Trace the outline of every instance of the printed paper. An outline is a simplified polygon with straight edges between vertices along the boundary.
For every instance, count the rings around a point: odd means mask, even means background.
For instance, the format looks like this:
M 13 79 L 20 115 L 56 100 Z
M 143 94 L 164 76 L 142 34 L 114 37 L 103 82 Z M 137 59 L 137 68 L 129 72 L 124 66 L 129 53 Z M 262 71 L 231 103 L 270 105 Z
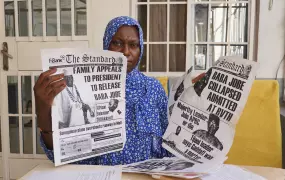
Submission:
M 209 69 L 204 77 L 184 90 L 180 97 L 176 102 L 169 120 L 169 125 L 163 137 L 163 147 L 178 157 L 187 161 L 193 163 L 193 168 L 204 169 L 210 165 L 223 160 L 229 151 L 232 145 L 235 133 L 235 127 L 241 115 L 245 105 L 253 83 L 257 69 L 257 65 L 255 62 L 235 57 L 221 57 L 216 64 L 216 65 Z
M 126 65 L 126 58 L 121 53 L 106 51 L 99 51 L 92 49 L 46 49 L 42 51 L 42 62 L 44 71 L 54 67 L 57 68 L 57 73 L 64 73 L 67 86 L 62 92 L 55 97 L 52 109 L 52 121 L 54 154 L 55 166 L 61 165 L 84 159 L 109 153 L 122 150 L 124 146 L 126 137 L 125 132 L 125 97 Z
M 171 157 L 173 158 L 153 159 L 149 159 L 144 161 L 122 166 L 122 172 L 141 173 L 155 175 L 166 176 L 183 178 L 188 179 L 199 177 L 206 175 L 208 171 L 212 171 L 219 167 L 220 163 L 222 162 L 216 162 L 216 164 L 212 164 L 209 166 L 204 166 L 202 170 L 201 167 L 194 167 L 194 163 L 175 157 Z M 223 161 L 225 160 L 224 158 Z

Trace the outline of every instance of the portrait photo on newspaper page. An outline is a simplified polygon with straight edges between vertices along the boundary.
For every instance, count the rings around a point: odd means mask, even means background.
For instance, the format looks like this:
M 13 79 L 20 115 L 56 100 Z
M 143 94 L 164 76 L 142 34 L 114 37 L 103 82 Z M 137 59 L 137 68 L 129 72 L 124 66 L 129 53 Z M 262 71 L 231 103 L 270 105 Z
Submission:
M 232 145 L 235 133 L 235 127 L 242 113 L 255 78 L 256 72 L 258 67 L 256 62 L 236 57 L 221 57 L 206 73 L 201 79 L 187 88 L 180 96 L 173 107 L 172 114 L 169 120 L 169 125 L 163 137 L 163 147 L 178 157 L 193 163 L 193 170 L 205 169 L 209 168 L 215 164 L 222 163 L 226 160 L 226 156 Z
M 126 137 L 125 132 L 125 99 L 126 61 L 125 57 L 122 53 L 107 51 L 100 51 L 93 49 L 65 48 L 59 49 L 44 49 L 41 51 L 43 72 L 53 67 L 57 69 L 56 74 L 63 73 L 66 81 L 66 88 L 55 97 L 52 108 L 52 119 L 53 141 L 55 166 L 61 165 L 96 156 L 122 150 L 124 146 Z

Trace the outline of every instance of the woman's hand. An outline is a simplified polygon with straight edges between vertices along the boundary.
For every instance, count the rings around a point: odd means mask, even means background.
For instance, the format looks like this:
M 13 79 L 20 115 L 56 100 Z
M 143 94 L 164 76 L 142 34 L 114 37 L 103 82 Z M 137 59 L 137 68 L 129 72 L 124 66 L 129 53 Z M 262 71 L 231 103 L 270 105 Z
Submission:
M 41 73 L 41 74 L 34 87 L 35 102 L 36 110 L 37 117 L 39 126 L 43 131 L 52 131 L 51 114 L 51 107 L 54 99 L 56 95 L 62 91 L 66 86 L 65 80 L 63 79 L 64 75 L 63 74 L 53 75 L 56 71 L 56 69 L 52 69 Z M 50 139 L 49 139 L 47 144 L 51 145 L 50 144 Z
M 63 74 L 61 74 L 50 76 L 56 72 L 56 69 L 52 69 L 42 73 L 41 74 L 39 78 L 34 87 L 35 99 L 36 108 L 37 112 L 37 116 L 41 117 L 44 116 L 49 115 L 52 104 L 54 99 L 56 95 L 62 91 L 65 87 L 66 86 Z M 42 125 L 47 124 L 43 122 L 39 122 L 40 127 L 44 129 L 45 127 L 46 126 L 41 126 L 42 123 Z

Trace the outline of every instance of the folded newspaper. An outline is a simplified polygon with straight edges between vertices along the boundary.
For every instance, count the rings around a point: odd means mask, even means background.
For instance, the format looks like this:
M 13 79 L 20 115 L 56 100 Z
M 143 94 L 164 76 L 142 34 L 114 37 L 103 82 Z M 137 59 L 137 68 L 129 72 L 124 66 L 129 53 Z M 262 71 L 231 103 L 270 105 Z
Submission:
M 178 158 L 170 164 L 175 164 L 179 162 L 188 166 L 188 168 L 178 169 L 182 166 L 175 166 L 176 170 L 167 175 L 172 176 L 179 174 L 183 176 L 181 173 L 191 172 L 198 176 L 209 172 L 214 168 L 224 163 L 227 158 L 227 155 L 232 145 L 235 133 L 235 127 L 242 113 L 255 78 L 258 66 L 256 62 L 236 57 L 221 57 L 214 66 L 208 70 L 203 78 L 193 84 L 192 81 L 192 67 L 182 76 L 177 79 L 172 85 L 169 92 L 168 111 L 169 125 L 163 137 L 163 147 Z M 128 172 L 165 173 L 167 168 L 163 170 L 159 169 L 151 170 L 145 169 L 145 164 L 154 163 L 159 160 L 153 159 L 140 164 L 130 165 L 123 166 L 123 171 Z M 160 163 L 169 164 L 169 159 L 162 159 Z
M 65 48 L 61 49 L 45 49 L 41 51 L 42 61 L 42 65 L 43 71 L 53 68 L 57 68 L 56 74 L 63 73 L 67 86 L 64 90 L 55 97 L 52 109 L 52 123 L 54 155 L 55 166 L 61 165 L 100 155 L 122 150 L 126 141 L 125 124 L 125 88 L 127 60 L 122 53 L 107 51 L 99 51 L 92 49 Z
M 221 57 L 214 66 L 207 71 L 204 77 L 194 84 L 186 77 L 172 86 L 170 93 L 170 97 L 179 93 L 179 98 L 172 104 L 169 107 L 173 106 L 169 121 L 169 125 L 163 137 L 163 147 L 178 157 L 193 163 L 196 166 L 204 167 L 207 164 L 214 161 L 220 161 L 225 158 L 232 145 L 235 133 L 235 127 L 245 107 L 250 90 L 254 81 L 257 69 L 257 62 L 242 59 L 235 57 Z M 184 84 L 192 83 L 187 89 L 180 88 Z M 189 72 L 188 76 L 191 76 Z

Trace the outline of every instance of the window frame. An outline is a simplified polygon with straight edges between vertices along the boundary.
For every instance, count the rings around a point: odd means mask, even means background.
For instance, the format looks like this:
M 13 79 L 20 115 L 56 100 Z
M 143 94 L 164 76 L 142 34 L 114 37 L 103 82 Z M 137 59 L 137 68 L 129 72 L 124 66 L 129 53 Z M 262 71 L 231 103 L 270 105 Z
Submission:
M 71 6 L 71 14 L 70 18 L 71 34 L 70 36 L 64 35 L 61 34 L 61 13 L 60 0 L 55 0 L 56 2 L 55 7 L 56 5 L 56 35 L 52 36 L 47 35 L 48 26 L 47 21 L 47 16 L 46 12 L 47 6 L 46 2 L 49 0 L 42 0 L 41 6 L 42 10 L 42 28 L 43 34 L 40 36 L 34 36 L 33 27 L 33 13 L 32 0 L 4 0 L 3 4 L 7 2 L 13 3 L 14 19 L 13 25 L 14 27 L 14 36 L 5 36 L 5 38 L 15 39 L 17 43 L 18 42 L 47 42 L 70 41 L 89 41 L 92 34 L 91 30 L 92 26 L 90 17 L 91 17 L 92 0 L 86 0 L 86 35 L 76 35 L 76 29 L 75 18 L 76 20 L 75 13 L 75 4 L 74 0 L 70 0 Z M 28 12 L 27 17 L 27 22 L 28 36 L 20 36 L 20 30 L 19 23 L 20 21 L 18 15 L 19 15 L 18 2 L 27 2 L 27 8 Z M 5 9 L 4 10 L 4 18 L 5 16 Z M 5 23 L 4 21 L 4 25 L 6 25 Z M 5 4 L 4 7 L 5 8 Z
M 212 0 L 197 2 L 195 0 L 175 1 L 165 0 L 165 2 L 150 2 L 150 0 L 147 0 L 147 2 L 138 2 L 138 0 L 130 0 L 130 7 L 131 17 L 138 19 L 138 5 L 147 5 L 147 42 L 143 42 L 147 47 L 150 44 L 168 44 L 166 45 L 175 44 L 183 44 L 184 41 L 178 42 L 173 42 L 169 41 L 169 38 L 170 4 L 186 4 L 187 6 L 186 36 L 186 51 L 185 72 L 192 66 L 194 66 L 194 46 L 196 45 L 203 44 L 207 45 L 206 70 L 198 70 L 193 68 L 192 76 L 194 77 L 206 71 L 210 68 L 212 64 L 209 59 L 209 49 L 210 45 L 226 45 L 226 48 L 229 49 L 231 45 L 247 45 L 247 59 L 255 61 L 254 59 L 254 55 L 255 23 L 256 0 L 244 0 L 240 1 L 232 0 L 225 1 L 227 0 Z M 208 11 L 210 12 L 212 4 L 218 4 L 218 3 L 222 4 L 223 3 L 229 4 L 230 12 L 232 8 L 232 4 L 237 3 L 248 3 L 247 32 L 248 33 L 247 42 L 227 42 L 227 40 L 224 42 L 211 42 L 208 38 L 206 42 L 198 42 L 194 40 L 194 29 L 193 27 L 195 19 L 194 16 L 193 5 L 198 4 L 208 4 L 209 6 Z M 149 28 L 150 10 L 149 6 L 154 4 L 167 4 L 167 40 L 163 42 L 149 42 Z M 147 71 L 143 73 L 149 76 L 158 77 L 166 76 L 171 77 L 175 77 L 180 76 L 184 74 L 184 72 L 169 72 L 169 46 L 167 46 L 167 59 L 166 72 L 148 72 L 149 68 L 149 46 L 146 55 Z M 208 12 L 208 24 L 207 36 L 209 33 L 210 17 Z
M 23 92 L 22 81 L 22 77 L 31 77 L 31 90 L 36 83 L 35 78 L 39 76 L 42 71 L 21 71 L 11 70 L 13 71 L 1 72 L 1 80 L 3 83 L 2 92 L 6 95 L 4 100 L 3 98 L 3 103 L 2 107 L 4 112 L 2 115 L 3 119 L 7 119 L 9 121 L 2 122 L 1 126 L 5 127 L 9 127 L 10 117 L 14 117 L 18 118 L 19 129 L 18 130 L 19 134 L 18 137 L 19 149 L 19 153 L 14 153 L 10 151 L 10 145 L 4 149 L 8 150 L 8 158 L 15 158 L 38 159 L 47 159 L 45 154 L 38 153 L 37 148 L 38 145 L 37 126 L 35 103 L 35 98 L 32 89 L 31 95 L 32 109 L 31 113 L 27 114 L 22 111 L 23 106 L 22 101 Z M 18 113 L 10 113 L 7 105 L 8 101 L 8 77 L 15 77 L 17 80 L 17 108 Z M 24 153 L 24 134 L 23 132 L 25 128 L 23 122 L 25 117 L 29 117 L 32 118 L 32 138 L 31 140 L 33 145 L 32 148 L 33 153 L 29 154 Z M 6 139 L 2 139 L 2 145 L 9 139 L 8 143 L 10 143 L 11 138 L 9 132 L 9 128 L 7 129 L 2 129 L 2 134 Z

